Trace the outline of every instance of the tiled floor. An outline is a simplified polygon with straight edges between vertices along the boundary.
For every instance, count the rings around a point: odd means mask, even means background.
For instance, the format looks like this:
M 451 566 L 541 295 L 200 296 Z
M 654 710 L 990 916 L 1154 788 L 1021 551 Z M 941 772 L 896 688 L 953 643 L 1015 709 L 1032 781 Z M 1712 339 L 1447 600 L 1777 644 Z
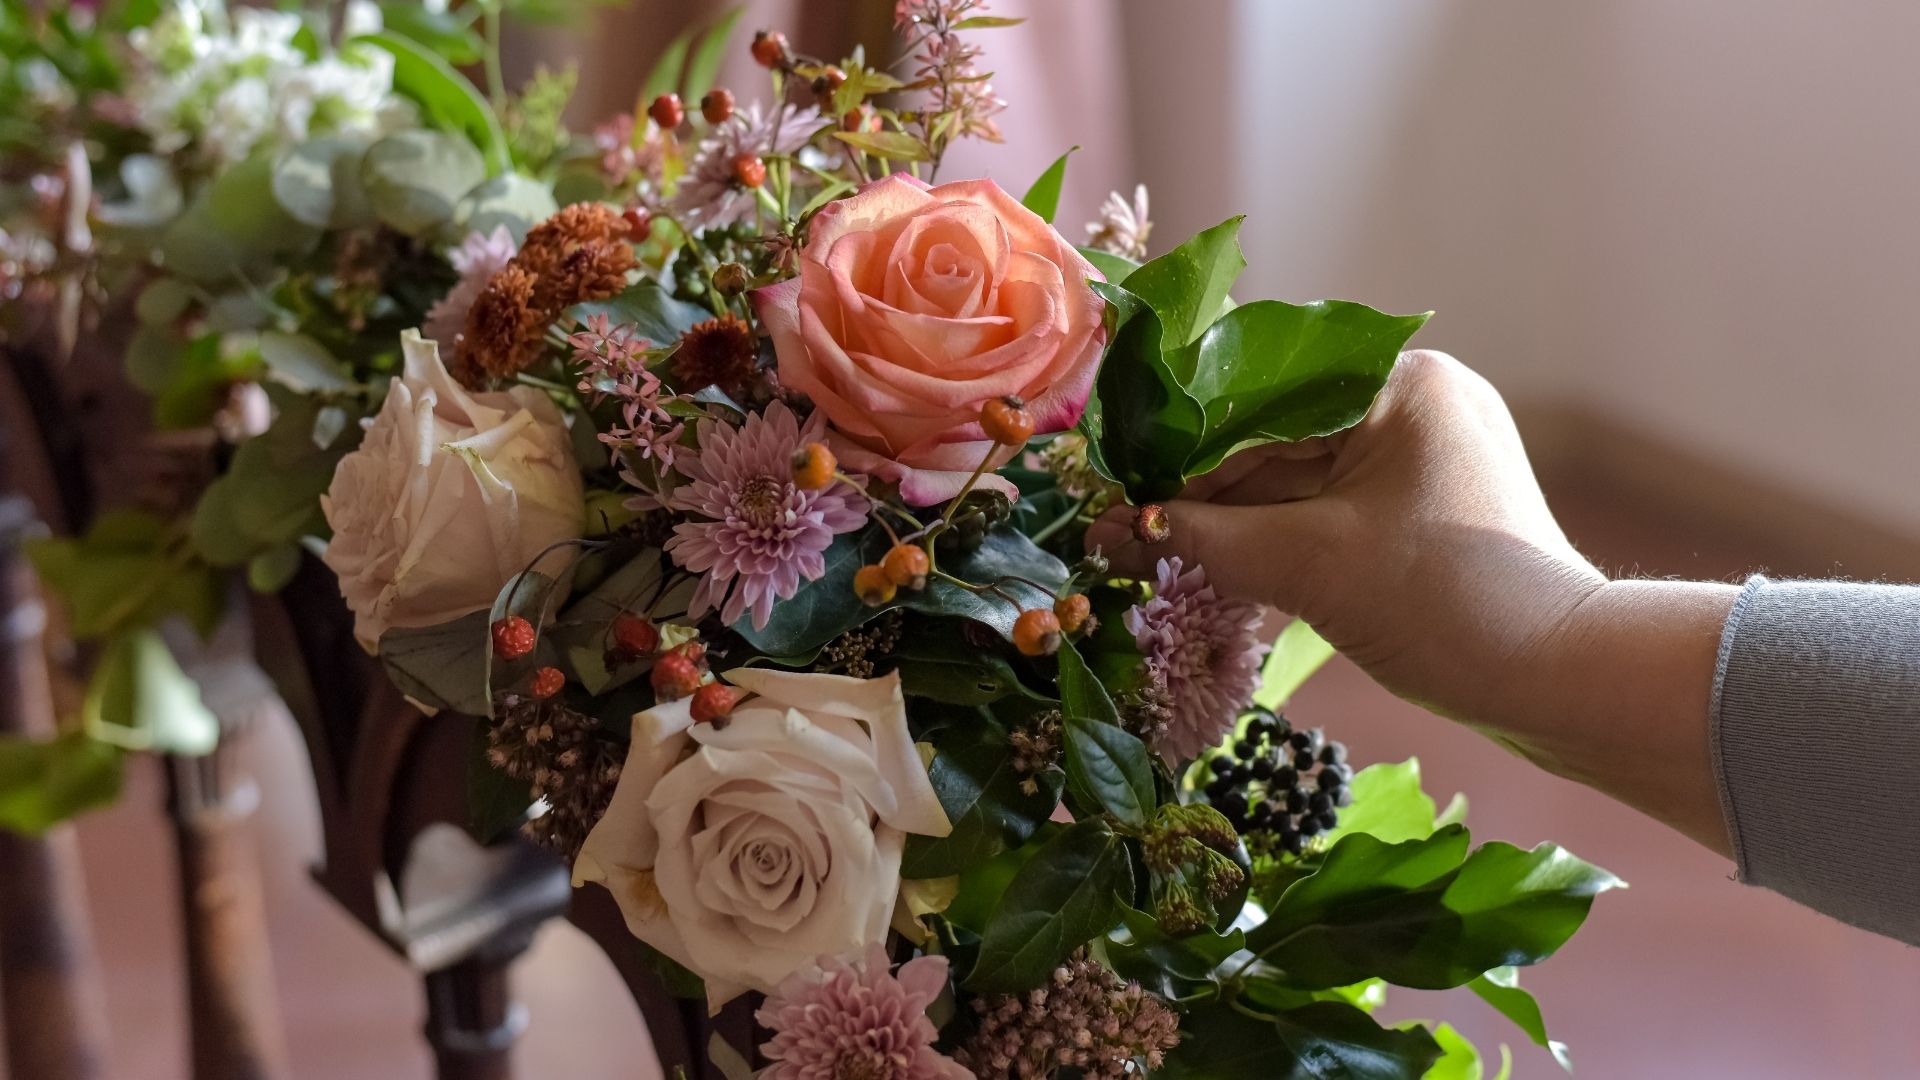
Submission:
M 1295 714 L 1340 733 L 1361 762 L 1419 756 L 1435 795 L 1469 792 L 1476 835 L 1528 844 L 1550 838 L 1626 877 L 1632 889 L 1602 897 L 1586 930 L 1556 958 L 1523 978 L 1541 996 L 1551 1031 L 1572 1046 L 1583 1080 L 1900 1078 L 1920 1076 L 1920 1029 L 1912 1021 L 1920 996 L 1920 954 L 1798 909 L 1781 899 L 1731 883 L 1727 863 L 1590 792 L 1540 773 L 1473 734 L 1393 699 L 1338 662 L 1300 693 Z M 303 877 L 317 844 L 294 739 L 280 731 L 263 740 L 259 775 L 271 777 L 260 821 L 278 987 L 296 1074 L 302 1080 L 413 1080 L 429 1076 L 429 1061 L 416 1035 L 423 1009 L 406 969 L 341 915 Z M 122 804 L 82 825 L 96 934 L 106 963 L 118 1080 L 178 1080 L 185 1075 L 178 949 L 167 836 L 159 823 L 157 778 L 142 770 Z M 622 1080 L 655 1076 L 637 1015 L 605 963 L 579 935 L 560 927 L 547 931 L 519 972 L 519 988 L 533 1021 L 520 1049 L 521 1075 L 532 1080 Z M 1651 573 L 1722 577 L 1779 556 L 1633 507 L 1589 488 L 1559 503 L 1571 533 L 1608 565 Z M 1449 1019 L 1486 1047 L 1517 1037 L 1505 1023 L 1468 995 L 1395 992 L 1389 1015 Z M 1518 1045 L 1516 1075 L 1524 1079 L 1558 1074 L 1544 1052 Z

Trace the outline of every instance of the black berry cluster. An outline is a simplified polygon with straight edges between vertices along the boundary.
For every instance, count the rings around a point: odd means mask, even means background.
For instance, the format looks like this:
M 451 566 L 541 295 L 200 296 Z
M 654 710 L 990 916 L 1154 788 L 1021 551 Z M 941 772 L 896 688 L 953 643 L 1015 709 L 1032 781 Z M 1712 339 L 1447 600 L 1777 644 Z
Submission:
M 1266 847 L 1296 855 L 1302 853 L 1310 839 L 1337 826 L 1339 809 L 1351 805 L 1350 783 L 1353 774 L 1344 744 L 1326 739 L 1321 729 L 1295 730 L 1285 717 L 1256 706 L 1230 750 L 1210 760 L 1211 779 L 1204 790 L 1207 799 L 1249 842 L 1250 848 Z

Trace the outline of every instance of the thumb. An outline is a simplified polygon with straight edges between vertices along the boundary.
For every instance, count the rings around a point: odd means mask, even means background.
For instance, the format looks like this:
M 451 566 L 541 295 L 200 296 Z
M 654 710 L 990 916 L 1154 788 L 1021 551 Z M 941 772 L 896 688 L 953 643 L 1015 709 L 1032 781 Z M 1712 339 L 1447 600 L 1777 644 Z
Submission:
M 1090 551 L 1098 547 L 1108 557 L 1115 573 L 1138 578 L 1151 577 L 1159 560 L 1178 556 L 1188 568 L 1199 564 L 1221 594 L 1266 604 L 1292 614 L 1297 611 L 1306 568 L 1331 538 L 1330 518 L 1323 500 L 1244 506 L 1178 499 L 1163 504 L 1171 527 L 1168 539 L 1151 545 L 1134 536 L 1132 525 L 1137 509 L 1129 506 L 1114 506 L 1089 528 L 1085 545 Z

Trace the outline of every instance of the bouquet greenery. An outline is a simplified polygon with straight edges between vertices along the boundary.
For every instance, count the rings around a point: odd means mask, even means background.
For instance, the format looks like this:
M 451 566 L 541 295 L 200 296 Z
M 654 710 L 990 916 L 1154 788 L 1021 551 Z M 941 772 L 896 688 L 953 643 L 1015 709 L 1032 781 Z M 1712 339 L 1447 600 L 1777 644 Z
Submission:
M 216 424 L 231 448 L 221 475 L 178 520 L 124 511 L 37 551 L 40 572 L 69 599 L 76 633 L 105 642 L 82 737 L 4 748 L 18 790 L 0 795 L 7 825 L 32 828 L 105 792 L 122 748 L 205 749 L 210 726 L 154 628 L 169 617 L 210 625 L 229 571 L 270 592 L 312 552 L 336 575 L 360 642 L 420 707 L 471 715 L 489 767 L 474 776 L 474 829 L 484 838 L 519 827 L 573 862 L 576 885 L 608 889 L 672 986 L 715 1007 L 756 994 L 762 1044 L 708 1048 L 722 1067 L 772 1077 L 1480 1077 L 1481 1057 L 1451 1027 L 1376 1022 L 1386 985 L 1470 989 L 1564 1061 L 1514 972 L 1555 952 L 1615 878 L 1558 848 L 1470 843 L 1461 802 L 1438 813 L 1411 761 L 1354 770 L 1345 747 L 1281 708 L 1330 651 L 1302 622 L 1285 626 L 1208 584 L 1205 568 L 1166 558 L 1151 581 L 1117 578 L 1083 535 L 1108 507 L 1131 503 L 1142 542 L 1165 537 L 1160 501 L 1246 448 L 1328 435 L 1360 421 L 1423 316 L 1391 316 L 1354 303 L 1234 302 L 1237 217 L 1149 258 L 1146 193 L 1110 199 L 1079 248 L 1053 228 L 1065 157 L 1016 199 L 989 180 L 936 180 L 954 140 L 1000 137 L 976 33 L 1011 24 L 974 0 L 900 0 L 898 63 L 800 56 L 777 31 L 752 38 L 769 93 L 745 105 L 713 81 L 734 17 L 671 44 L 635 110 L 577 138 L 558 122 L 572 79 L 552 73 L 509 95 L 498 79 L 496 6 L 345 8 L 334 19 L 201 5 L 110 12 L 131 45 L 66 105 L 120 126 L 80 137 L 115 183 L 96 211 L 98 279 L 138 298 L 128 369 L 166 427 Z M 483 93 L 454 67 L 475 60 L 488 75 Z

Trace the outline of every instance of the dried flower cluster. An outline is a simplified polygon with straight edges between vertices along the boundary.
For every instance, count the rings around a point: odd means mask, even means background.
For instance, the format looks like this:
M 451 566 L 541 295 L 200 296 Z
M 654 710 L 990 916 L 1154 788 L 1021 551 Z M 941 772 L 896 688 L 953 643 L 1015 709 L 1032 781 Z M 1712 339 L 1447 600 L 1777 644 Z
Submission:
M 528 823 L 525 831 L 537 841 L 571 859 L 605 811 L 621 773 L 623 748 L 615 741 L 602 735 L 596 719 L 554 702 L 507 694 L 496 700 L 496 716 L 489 729 L 488 762 L 511 778 L 529 783 L 534 796 L 547 802 L 546 812 Z
M 891 654 L 900 641 L 903 619 L 899 609 L 887 612 L 868 623 L 848 631 L 824 647 L 814 669 L 818 671 L 835 671 L 856 678 L 872 678 L 877 672 L 876 662 Z
M 998 995 L 974 999 L 979 1028 L 954 1057 L 982 1080 L 1042 1080 L 1063 1069 L 1075 1069 L 1089 1080 L 1116 1080 L 1161 1066 L 1165 1053 L 1179 1043 L 1177 1015 L 1157 998 L 1086 956 L 1083 950 L 1055 970 L 1049 985 L 1018 995 Z
M 569 206 L 531 230 L 517 254 L 488 283 L 471 308 L 457 354 L 455 374 L 463 383 L 478 387 L 488 380 L 508 377 L 534 364 L 542 356 L 545 333 L 565 309 L 580 302 L 614 296 L 626 288 L 628 273 L 637 266 L 627 224 L 618 211 L 601 204 L 583 203 Z
M 1038 775 L 1059 765 L 1064 749 L 1061 712 L 1057 709 L 1039 711 L 1010 733 L 1009 740 L 1014 751 L 1012 762 L 1013 767 L 1023 778 L 1019 786 L 1025 794 L 1032 795 L 1038 792 Z

